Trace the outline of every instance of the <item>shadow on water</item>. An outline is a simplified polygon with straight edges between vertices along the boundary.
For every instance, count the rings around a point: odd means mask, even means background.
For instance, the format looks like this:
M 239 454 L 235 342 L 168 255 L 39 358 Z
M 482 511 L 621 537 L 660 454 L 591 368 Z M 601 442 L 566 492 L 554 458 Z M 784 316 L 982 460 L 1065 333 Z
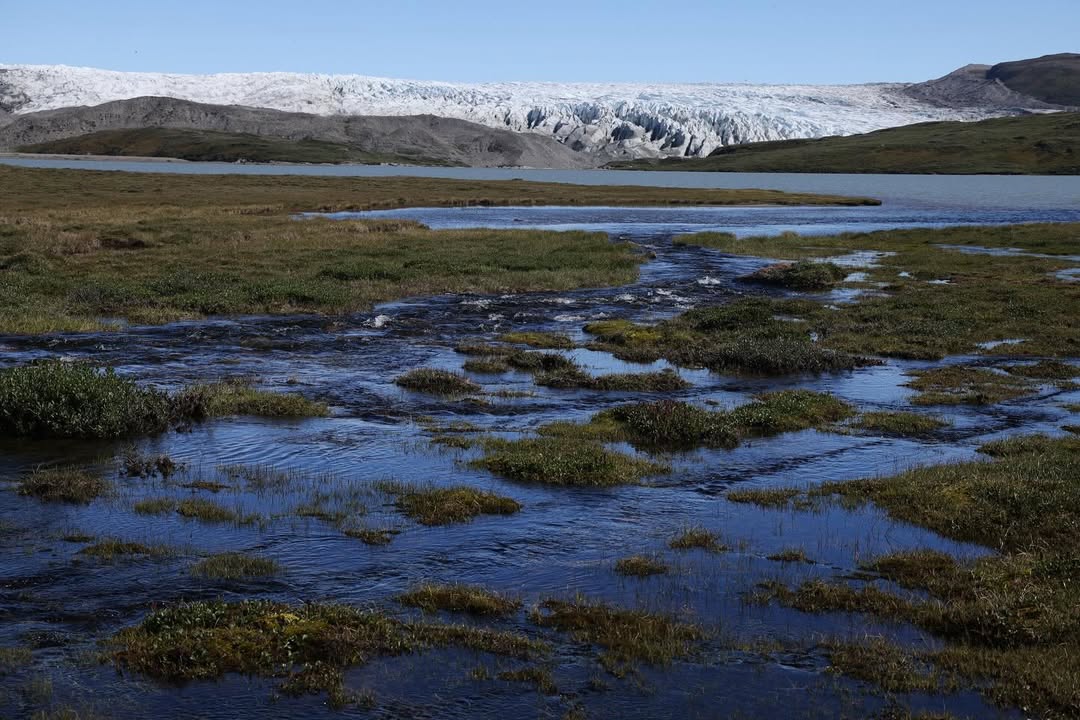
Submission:
M 910 628 L 875 624 L 857 616 L 811 616 L 745 602 L 759 581 L 849 575 L 867 558 L 899 549 L 931 546 L 971 557 L 985 552 L 888 519 L 876 509 L 822 508 L 810 513 L 733 504 L 724 497 L 731 487 L 799 486 L 893 472 L 913 465 L 971 459 L 981 441 L 1017 431 L 1054 431 L 1066 413 L 1042 396 L 992 406 L 949 409 L 952 427 L 924 441 L 808 431 L 750 442 L 733 451 L 699 451 L 668 457 L 674 471 L 643 486 L 596 490 L 555 489 L 510 483 L 467 465 L 477 451 L 432 447 L 430 426 L 462 422 L 512 438 L 553 420 L 578 419 L 642 395 L 542 388 L 523 372 L 474 376 L 487 393 L 479 402 L 442 400 L 401 390 L 392 379 L 413 367 L 461 368 L 455 344 L 513 329 L 556 331 L 584 341 L 583 323 L 609 317 L 652 320 L 749 292 L 734 279 L 764 262 L 670 243 L 672 234 L 705 227 L 748 233 L 810 224 L 824 233 L 872 222 L 861 210 L 649 210 L 513 209 L 401 212 L 439 228 L 464 224 L 584 227 L 627 236 L 657 253 L 636 282 L 623 287 L 495 296 L 448 296 L 406 300 L 348 317 L 243 318 L 40 338 L 0 337 L 4 365 L 47 357 L 88 358 L 163 388 L 230 375 L 255 376 L 266 387 L 328 400 L 333 417 L 303 421 L 224 419 L 137 443 L 143 453 L 167 453 L 187 468 L 171 479 L 122 478 L 112 461 L 123 445 L 4 442 L 0 447 L 0 476 L 10 479 L 39 463 L 97 463 L 114 479 L 114 493 L 87 506 L 48 505 L 3 489 L 0 501 L 0 646 L 14 646 L 33 636 L 53 638 L 36 650 L 33 671 L 51 676 L 55 703 L 91 700 L 112 716 L 229 718 L 275 716 L 491 717 L 494 713 L 555 718 L 579 704 L 589 717 L 863 717 L 883 707 L 885 700 L 857 683 L 827 675 L 815 638 L 873 633 L 934 643 Z M 495 658 L 449 650 L 371 662 L 346 674 L 349 687 L 374 691 L 376 709 L 330 712 L 319 698 L 274 699 L 273 682 L 240 678 L 170 688 L 84 661 L 100 639 L 136 622 L 153 606 L 178 600 L 256 597 L 290 602 L 331 601 L 377 606 L 406 617 L 391 598 L 421 581 L 474 583 L 520 596 L 528 607 L 544 598 L 577 595 L 691 617 L 715 632 L 697 657 L 627 679 L 592 680 L 603 674 L 587 647 L 558 635 L 554 676 L 563 695 L 546 697 L 524 684 L 470 678 L 478 663 L 500 669 Z M 676 397 L 731 407 L 762 391 L 796 386 L 832 393 L 868 410 L 907 408 L 904 373 L 925 364 L 893 360 L 881 366 L 821 377 L 758 379 L 680 370 L 693 386 Z M 514 498 L 525 507 L 519 514 L 444 527 L 422 527 L 401 516 L 374 484 L 384 478 L 439 485 L 468 484 Z M 195 579 L 188 570 L 201 554 L 237 549 L 276 559 L 286 572 L 269 580 L 229 581 Z M 212 498 L 246 521 L 209 524 L 177 515 L 136 514 L 135 501 L 158 498 Z M 87 543 L 62 540 L 78 533 L 171 547 L 171 555 L 101 563 L 78 553 Z M 734 550 L 724 554 L 668 551 L 667 539 L 692 524 L 715 530 Z M 963 692 L 943 698 L 904 696 L 910 706 L 990 717 L 1012 717 Z M 635 552 L 663 554 L 672 567 L 670 574 L 642 580 L 621 578 L 612 569 L 615 559 Z M 0 714 L 25 710 L 26 672 L 0 677 Z M 401 531 L 387 547 L 366 546 L 329 519 Z M 602 352 L 576 350 L 574 358 L 595 373 L 664 368 L 623 363 Z M 779 655 L 732 649 L 764 638 L 807 648 Z M 285 474 L 256 483 L 224 469 L 236 465 L 271 467 Z M 789 566 L 765 558 L 788 547 L 801 547 L 817 564 Z M 523 611 L 502 625 L 537 635 Z M 223 484 L 216 493 L 184 487 L 197 479 Z M 909 221 L 945 225 L 966 220 L 938 215 Z M 908 222 L 887 214 L 873 225 Z M 1006 221 L 993 213 L 970 222 Z M 530 394 L 503 398 L 499 390 Z

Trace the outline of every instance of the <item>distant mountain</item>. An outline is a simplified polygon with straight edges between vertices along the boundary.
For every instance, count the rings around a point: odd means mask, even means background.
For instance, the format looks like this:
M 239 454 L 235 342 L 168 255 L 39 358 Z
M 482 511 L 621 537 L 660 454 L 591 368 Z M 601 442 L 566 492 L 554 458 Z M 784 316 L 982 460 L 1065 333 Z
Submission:
M 293 141 L 309 139 L 345 145 L 362 154 L 412 157 L 453 164 L 558 167 L 592 166 L 620 158 L 702 158 L 721 148 L 755 142 L 850 135 L 930 121 L 968 121 L 1069 108 L 1080 103 L 1078 55 L 1057 55 L 990 66 L 973 64 L 935 80 L 917 84 L 891 83 L 839 86 L 826 85 L 503 83 L 467 84 L 385 79 L 361 76 L 278 73 L 191 75 L 116 72 L 76 67 L 0 65 L 0 147 L 38 144 L 94 132 L 152 127 L 257 135 Z
M 212 105 L 160 97 L 144 97 L 87 107 L 68 108 L 12 116 L 6 125 L 0 124 L 0 148 L 48 152 L 186 157 L 190 159 L 246 159 L 256 161 L 281 160 L 304 162 L 393 162 L 481 166 L 509 166 L 576 168 L 591 166 L 594 160 L 545 137 L 495 129 L 460 120 L 429 116 L 379 117 L 324 116 L 245 107 Z M 130 131 L 151 129 L 141 133 Z
M 492 128 L 551 138 L 571 149 L 600 157 L 704 157 L 720 146 L 759 141 L 852 134 L 931 120 L 972 120 L 1013 112 L 1016 108 L 964 106 L 928 100 L 909 93 L 906 83 L 836 86 L 716 84 L 607 84 L 507 83 L 461 84 L 385 79 L 351 75 L 313 75 L 282 73 L 191 75 L 114 72 L 87 68 L 0 65 L 0 107 L 18 115 L 75 106 L 86 106 L 145 96 L 160 96 L 216 105 L 239 105 L 326 116 L 403 116 L 428 115 L 465 120 Z
M 990 68 L 987 73 L 988 78 L 999 81 L 1012 90 L 1051 104 L 1080 107 L 1080 54 L 1065 53 L 1045 56 L 1035 59 L 1000 63 Z
M 945 122 L 918 124 L 854 136 L 755 143 L 718 149 L 707 158 L 688 160 L 639 161 L 614 164 L 619 168 L 694 171 L 741 172 L 994 174 L 1080 174 L 1080 113 L 1051 113 L 1047 114 L 992 119 L 976 122 Z

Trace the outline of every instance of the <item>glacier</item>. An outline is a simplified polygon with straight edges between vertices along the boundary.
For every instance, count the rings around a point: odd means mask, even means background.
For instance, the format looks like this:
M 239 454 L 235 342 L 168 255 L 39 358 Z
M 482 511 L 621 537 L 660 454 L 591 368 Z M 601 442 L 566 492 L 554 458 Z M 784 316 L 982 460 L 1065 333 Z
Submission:
M 815 85 L 679 84 L 507 82 L 474 84 L 405 80 L 363 76 L 273 72 L 196 75 L 113 71 L 82 67 L 0 64 L 0 113 L 21 114 L 149 96 L 163 96 L 204 103 L 256 107 L 324 115 L 431 115 L 461 119 L 492 127 L 545 135 L 574 149 L 607 157 L 643 158 L 673 156 L 706 156 L 717 147 L 750 142 L 854 134 L 919 122 L 941 120 L 976 120 L 1008 113 L 1000 109 L 940 107 L 905 92 L 908 84 Z

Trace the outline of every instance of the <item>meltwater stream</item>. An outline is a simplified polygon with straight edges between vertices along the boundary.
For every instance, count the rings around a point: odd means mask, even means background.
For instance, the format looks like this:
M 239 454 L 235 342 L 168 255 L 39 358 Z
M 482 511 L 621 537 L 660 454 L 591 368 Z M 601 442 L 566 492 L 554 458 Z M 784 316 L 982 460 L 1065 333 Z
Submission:
M 89 359 L 165 387 L 231 376 L 257 377 L 262 386 L 326 400 L 334 410 L 331 418 L 300 421 L 229 419 L 139 442 L 140 449 L 185 462 L 192 477 L 219 477 L 218 467 L 245 463 L 299 473 L 289 485 L 221 491 L 214 499 L 267 521 L 241 527 L 135 514 L 131 502 L 177 490 L 160 482 L 118 478 L 115 497 L 83 507 L 41 504 L 0 486 L 0 646 L 36 646 L 33 670 L 0 677 L 0 716 L 18 717 L 28 709 L 27 683 L 48 676 L 55 700 L 120 718 L 168 717 L 560 717 L 574 706 L 595 718 L 724 717 L 866 717 L 886 702 L 861 684 L 822 673 L 827 661 L 815 645 L 822 636 L 878 634 L 935 644 L 915 630 L 844 616 L 814 616 L 745 602 L 759 581 L 849 575 L 866 557 L 903 548 L 938 547 L 969 557 L 984 552 L 890 520 L 873 508 L 802 513 L 734 505 L 723 497 L 729 488 L 801 485 L 893 472 L 912 465 L 972 458 L 982 441 L 1021 430 L 1055 432 L 1080 394 L 1055 391 L 989 407 L 961 407 L 948 411 L 954 427 L 926 441 L 805 431 L 751 442 L 733 451 L 699 451 L 670 457 L 674 471 L 641 487 L 590 490 L 528 486 L 504 481 L 467 464 L 474 452 L 435 448 L 428 427 L 463 422 L 512 437 L 553 420 L 575 420 L 648 394 L 561 390 L 534 386 L 526 373 L 475 377 L 488 393 L 483 402 L 449 401 L 403 391 L 392 379 L 413 367 L 461 368 L 455 344 L 511 330 L 557 331 L 584 340 L 583 324 L 602 317 L 652 321 L 698 305 L 726 302 L 751 290 L 734 279 L 767 262 L 672 244 L 673 235 L 707 229 L 748 235 L 793 230 L 804 233 L 995 222 L 1080 220 L 1080 210 L 972 212 L 887 207 L 839 209 L 775 208 L 704 209 L 522 208 L 393 211 L 436 228 L 472 226 L 592 229 L 631 239 L 656 253 L 635 282 L 623 287 L 491 296 L 445 296 L 404 300 L 346 317 L 247 317 L 42 337 L 0 337 L 0 360 L 5 366 L 42 358 Z M 99 642 L 162 603 L 207 598 L 346 602 L 409 616 L 392 598 L 420 581 L 472 583 L 519 596 L 530 606 L 545 598 L 578 596 L 680 615 L 714 631 L 698 656 L 623 679 L 605 677 L 586 646 L 558 635 L 552 666 L 561 695 L 543 696 L 527 685 L 470 678 L 478 663 L 502 670 L 517 665 L 465 651 L 439 651 L 371 662 L 346 674 L 347 687 L 374 692 L 375 707 L 330 711 L 320 697 L 276 698 L 272 681 L 233 677 L 218 682 L 171 686 L 124 674 L 87 658 Z M 514 498 L 525 507 L 519 514 L 434 529 L 413 524 L 382 503 L 367 506 L 369 523 L 402 531 L 386 548 L 365 546 L 325 521 L 289 513 L 318 491 L 335 498 L 382 478 L 434 484 L 469 484 Z M 830 392 L 865 409 L 909 409 L 903 373 L 925 364 L 891 360 L 885 365 L 818 377 L 752 379 L 681 370 L 694 387 L 671 396 L 730 407 L 764 390 L 800 387 Z M 98 462 L 107 467 L 121 446 L 6 441 L 0 447 L 0 477 L 10 479 L 37 463 Z M 235 582 L 197 579 L 188 570 L 200 553 L 248 551 L 279 561 L 287 571 L 274 579 Z M 79 544 L 61 540 L 76 533 L 175 546 L 175 557 L 100 564 L 78 557 Z M 983 717 L 1020 717 L 962 693 L 944 697 L 906 696 L 909 706 Z M 667 551 L 667 538 L 693 524 L 718 532 L 734 550 L 722 555 Z M 647 579 L 622 579 L 611 570 L 615 559 L 637 552 L 666 554 L 672 573 Z M 603 353 L 577 349 L 572 356 L 594 372 L 642 370 Z M 804 548 L 816 565 L 780 565 L 766 557 L 792 545 Z M 797 649 L 766 656 L 745 647 L 764 639 Z M 541 635 L 522 613 L 495 626 Z

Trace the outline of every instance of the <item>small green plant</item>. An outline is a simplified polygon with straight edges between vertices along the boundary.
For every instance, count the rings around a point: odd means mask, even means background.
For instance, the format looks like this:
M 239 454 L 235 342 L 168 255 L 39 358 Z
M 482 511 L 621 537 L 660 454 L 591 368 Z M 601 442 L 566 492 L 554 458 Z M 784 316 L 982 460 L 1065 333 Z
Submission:
M 173 419 L 172 405 L 166 393 L 139 386 L 129 378 L 121 377 L 111 370 L 102 370 L 83 364 L 49 361 L 0 370 L 0 434 L 19 436 L 110 439 L 136 435 L 156 434 L 168 429 Z
M 177 512 L 184 517 L 197 519 L 204 522 L 237 522 L 240 518 L 237 512 L 212 501 L 199 498 L 190 498 L 178 502 L 176 506 Z

